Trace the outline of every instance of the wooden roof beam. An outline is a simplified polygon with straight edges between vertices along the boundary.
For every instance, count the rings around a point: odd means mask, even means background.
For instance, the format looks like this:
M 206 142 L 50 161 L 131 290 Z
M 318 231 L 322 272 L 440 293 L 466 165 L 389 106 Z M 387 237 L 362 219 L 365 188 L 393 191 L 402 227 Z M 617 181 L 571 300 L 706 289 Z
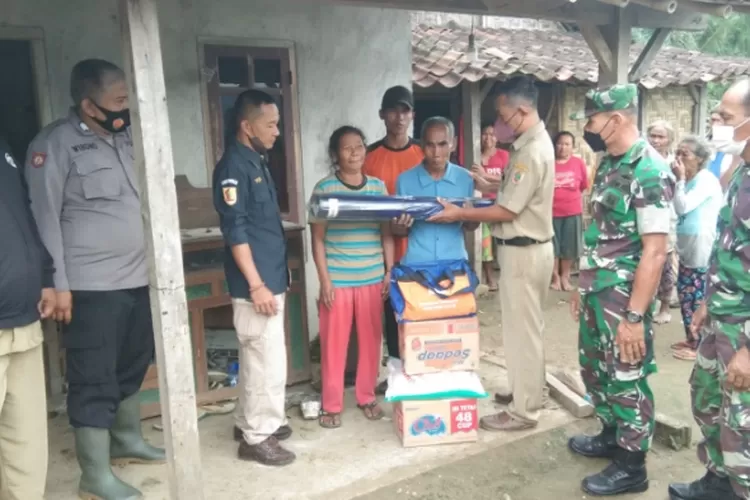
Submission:
M 535 2 L 527 0 L 473 0 L 465 2 L 458 0 L 317 0 L 325 3 L 411 10 L 422 10 L 487 15 L 521 17 L 573 23 L 587 23 L 598 26 L 613 24 L 618 11 L 626 11 L 633 22 L 633 27 L 653 28 L 668 28 L 684 30 L 701 30 L 706 28 L 706 18 L 701 13 L 682 8 L 671 14 L 631 2 L 624 9 L 601 1 L 593 0 L 579 0 L 572 4 L 569 0 L 549 0 L 542 2 Z
M 630 82 L 638 82 L 648 70 L 654 59 L 666 40 L 671 31 L 669 28 L 658 28 L 651 36 L 630 70 L 628 78 Z

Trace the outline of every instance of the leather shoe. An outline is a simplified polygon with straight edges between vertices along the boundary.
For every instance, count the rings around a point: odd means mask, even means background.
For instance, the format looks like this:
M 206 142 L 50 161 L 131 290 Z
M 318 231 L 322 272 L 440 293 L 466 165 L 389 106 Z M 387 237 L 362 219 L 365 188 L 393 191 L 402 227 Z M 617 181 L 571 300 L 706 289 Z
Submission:
M 496 393 L 494 399 L 495 403 L 503 405 L 509 405 L 513 400 L 513 395 L 511 394 Z
M 700 479 L 690 483 L 674 483 L 669 485 L 668 492 L 671 500 L 740 500 L 740 497 L 735 494 L 728 478 L 719 476 L 708 470 L 706 475 Z
M 278 428 L 277 431 L 272 434 L 278 441 L 282 441 L 286 440 L 291 437 L 292 433 L 292 429 L 289 425 L 285 425 Z M 233 436 L 235 441 L 239 442 L 243 440 L 243 432 L 236 425 L 233 429 Z
M 292 452 L 283 448 L 275 437 L 271 436 L 261 443 L 254 445 L 250 445 L 243 440 L 240 444 L 238 450 L 238 457 L 243 460 L 250 461 L 255 461 L 261 464 L 269 466 L 283 466 L 291 464 L 296 459 L 296 455 Z
M 568 445 L 571 451 L 588 458 L 610 458 L 614 457 L 615 453 L 619 448 L 616 441 L 616 428 L 610 427 L 604 427 L 599 435 L 594 436 L 580 435 L 570 438 Z
M 601 472 L 585 478 L 582 482 L 582 489 L 587 493 L 594 496 L 610 496 L 631 493 L 645 492 L 649 486 L 645 461 L 645 452 L 632 452 L 620 448 L 616 452 L 612 463 Z

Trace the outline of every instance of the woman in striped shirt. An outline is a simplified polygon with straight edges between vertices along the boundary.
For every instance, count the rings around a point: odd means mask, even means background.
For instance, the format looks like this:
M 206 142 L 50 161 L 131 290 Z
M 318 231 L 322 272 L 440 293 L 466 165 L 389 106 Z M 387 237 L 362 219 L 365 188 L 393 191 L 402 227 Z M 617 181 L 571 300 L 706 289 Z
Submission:
M 344 377 L 349 338 L 353 325 L 357 330 L 359 351 L 355 392 L 358 406 L 369 420 L 380 420 L 384 415 L 375 397 L 382 339 L 383 299 L 387 293 L 393 259 L 394 244 L 389 225 L 376 222 L 344 222 L 311 220 L 312 251 L 320 282 L 319 311 L 320 329 L 322 394 L 322 410 L 319 421 L 321 426 L 327 428 L 340 428 L 343 405 Z M 365 137 L 359 129 L 346 125 L 334 131 L 329 142 L 329 152 L 335 171 L 318 182 L 312 194 L 388 195 L 386 188 L 381 180 L 363 175 L 362 169 L 366 154 Z

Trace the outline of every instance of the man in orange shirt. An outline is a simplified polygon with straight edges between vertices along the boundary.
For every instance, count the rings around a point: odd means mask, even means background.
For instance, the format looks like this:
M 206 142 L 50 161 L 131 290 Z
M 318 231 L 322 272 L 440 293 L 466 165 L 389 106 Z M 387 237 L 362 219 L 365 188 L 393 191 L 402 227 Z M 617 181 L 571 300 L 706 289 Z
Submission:
M 386 136 L 381 140 L 369 146 L 364 168 L 365 175 L 377 178 L 384 182 L 390 195 L 394 195 L 396 191 L 396 180 L 400 174 L 420 164 L 424 157 L 421 147 L 408 135 L 414 116 L 414 99 L 411 91 L 403 86 L 396 86 L 387 90 L 383 97 L 380 112 L 380 116 L 386 126 Z M 393 358 L 399 358 L 399 348 L 398 327 L 390 300 L 385 300 L 385 332 L 388 355 Z M 406 252 L 408 227 L 412 221 L 403 218 L 394 224 L 395 248 L 394 262 L 398 263 Z M 383 394 L 387 386 L 387 380 L 377 386 L 377 393 Z

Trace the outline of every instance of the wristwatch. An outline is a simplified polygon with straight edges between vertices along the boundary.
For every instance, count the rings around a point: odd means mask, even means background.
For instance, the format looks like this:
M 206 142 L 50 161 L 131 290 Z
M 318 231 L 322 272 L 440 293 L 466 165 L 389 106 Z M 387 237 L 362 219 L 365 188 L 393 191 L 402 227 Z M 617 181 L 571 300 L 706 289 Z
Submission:
M 625 320 L 629 323 L 634 324 L 638 324 L 643 322 L 643 315 L 634 311 L 630 310 L 625 310 Z

